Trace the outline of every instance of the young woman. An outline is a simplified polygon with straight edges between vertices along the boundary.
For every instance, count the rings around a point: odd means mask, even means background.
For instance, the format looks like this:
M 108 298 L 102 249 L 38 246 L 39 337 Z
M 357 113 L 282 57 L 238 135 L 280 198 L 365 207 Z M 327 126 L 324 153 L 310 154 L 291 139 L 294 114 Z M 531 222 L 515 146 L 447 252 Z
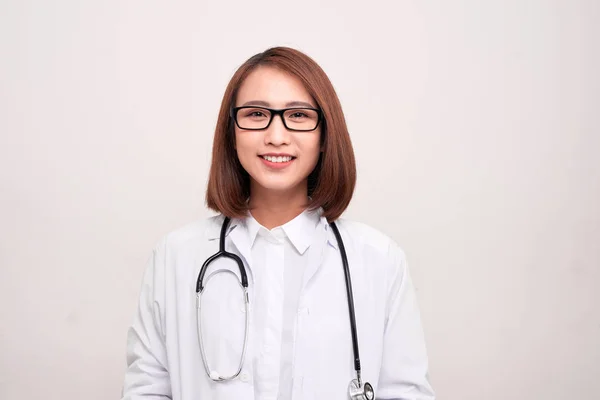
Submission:
M 128 335 L 124 399 L 274 399 L 435 399 L 428 378 L 428 361 L 415 294 L 403 252 L 392 239 L 366 225 L 339 218 L 351 200 L 356 178 L 354 154 L 341 106 L 328 77 L 312 59 L 297 50 L 278 47 L 253 56 L 238 69 L 225 91 L 215 132 L 212 163 L 206 196 L 208 207 L 218 212 L 217 216 L 191 224 L 168 235 L 156 246 L 145 274 L 138 309 Z

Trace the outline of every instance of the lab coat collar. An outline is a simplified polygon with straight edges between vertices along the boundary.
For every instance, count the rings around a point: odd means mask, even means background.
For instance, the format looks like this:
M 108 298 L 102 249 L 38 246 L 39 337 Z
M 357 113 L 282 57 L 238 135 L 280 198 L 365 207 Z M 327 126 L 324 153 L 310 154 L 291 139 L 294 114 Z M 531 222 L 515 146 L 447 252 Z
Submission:
M 337 250 L 338 248 L 338 244 L 334 233 L 332 228 L 330 227 L 328 222 L 326 218 L 322 216 L 321 217 L 321 224 L 325 225 L 326 235 L 328 244 L 332 247 Z
M 211 241 L 219 239 L 222 226 L 224 220 L 224 216 L 220 213 L 219 215 L 212 217 L 206 231 L 206 235 L 207 239 Z M 227 238 L 232 230 L 236 228 L 238 224 L 235 218 L 230 223 L 225 235 Z

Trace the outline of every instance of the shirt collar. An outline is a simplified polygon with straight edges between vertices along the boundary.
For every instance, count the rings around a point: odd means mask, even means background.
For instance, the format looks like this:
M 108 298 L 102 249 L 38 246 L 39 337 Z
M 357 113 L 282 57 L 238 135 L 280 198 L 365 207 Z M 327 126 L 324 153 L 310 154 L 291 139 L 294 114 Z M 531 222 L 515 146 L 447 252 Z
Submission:
M 311 210 L 307 209 L 292 220 L 281 226 L 283 230 L 299 253 L 302 254 L 307 250 L 314 236 L 314 232 L 318 224 L 324 225 L 329 245 L 336 249 L 338 245 L 332 230 L 328 225 L 327 219 L 321 215 L 324 209 L 320 208 L 316 210 Z M 260 229 L 266 229 L 261 225 L 248 213 L 247 217 L 243 219 L 233 218 L 226 233 L 226 238 L 232 230 L 241 228 L 246 231 L 250 246 L 252 247 Z M 209 240 L 218 240 L 224 217 L 220 215 L 213 218 L 207 232 Z
M 307 250 L 315 236 L 315 231 L 321 220 L 322 209 L 313 210 L 305 209 L 304 211 L 288 222 L 278 227 L 273 228 L 270 232 L 263 226 L 250 214 L 245 220 L 246 228 L 249 235 L 251 246 L 253 246 L 258 235 L 263 233 L 271 236 L 271 232 L 284 231 L 274 235 L 279 236 L 283 235 L 287 236 L 290 241 L 299 253 L 302 254 Z

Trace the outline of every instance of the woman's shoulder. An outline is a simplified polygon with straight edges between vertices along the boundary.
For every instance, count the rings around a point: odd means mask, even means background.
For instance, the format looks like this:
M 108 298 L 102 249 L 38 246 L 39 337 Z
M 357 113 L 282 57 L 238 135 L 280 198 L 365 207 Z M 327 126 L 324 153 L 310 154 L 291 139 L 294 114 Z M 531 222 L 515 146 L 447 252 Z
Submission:
M 360 248 L 370 252 L 373 252 L 385 257 L 404 258 L 404 252 L 400 245 L 386 232 L 364 222 L 344 218 L 340 218 L 334 222 L 339 230 L 344 241 L 348 241 L 355 248 Z
M 179 249 L 187 247 L 190 245 L 196 245 L 210 239 L 214 236 L 218 237 L 221 225 L 224 219 L 223 215 L 219 214 L 194 220 L 184 224 L 162 235 L 159 240 L 157 246 L 160 247 L 166 247 L 172 249 Z

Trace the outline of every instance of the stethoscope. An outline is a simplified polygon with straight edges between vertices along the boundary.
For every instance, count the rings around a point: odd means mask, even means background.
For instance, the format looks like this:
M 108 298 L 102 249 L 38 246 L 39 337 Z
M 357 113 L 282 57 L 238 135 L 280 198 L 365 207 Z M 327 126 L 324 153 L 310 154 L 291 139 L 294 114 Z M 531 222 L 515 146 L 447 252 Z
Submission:
M 207 374 L 210 379 L 217 382 L 231 380 L 237 377 L 241 372 L 246 354 L 249 322 L 249 309 L 248 280 L 242 260 L 235 254 L 225 251 L 225 236 L 230 220 L 229 216 L 225 218 L 221 228 L 219 243 L 219 251 L 207 259 L 202 266 L 196 283 L 197 311 L 197 325 L 198 337 L 203 363 Z M 206 284 L 218 273 L 224 272 L 234 275 L 243 292 L 245 312 L 245 323 L 244 342 L 239 365 L 235 373 L 229 376 L 224 376 L 209 367 L 205 353 L 202 332 L 200 324 L 201 306 L 201 298 L 205 287 L 204 282 L 204 276 L 209 264 L 221 257 L 233 259 L 237 263 L 240 273 L 239 281 L 235 273 L 226 269 L 220 269 L 210 274 L 206 279 Z M 330 225 L 333 231 L 340 249 L 345 278 L 354 357 L 354 367 L 356 374 L 356 379 L 352 379 L 347 389 L 351 400 L 374 400 L 374 389 L 370 383 L 361 381 L 361 368 L 352 288 L 347 256 L 341 236 L 335 223 L 331 221 Z

